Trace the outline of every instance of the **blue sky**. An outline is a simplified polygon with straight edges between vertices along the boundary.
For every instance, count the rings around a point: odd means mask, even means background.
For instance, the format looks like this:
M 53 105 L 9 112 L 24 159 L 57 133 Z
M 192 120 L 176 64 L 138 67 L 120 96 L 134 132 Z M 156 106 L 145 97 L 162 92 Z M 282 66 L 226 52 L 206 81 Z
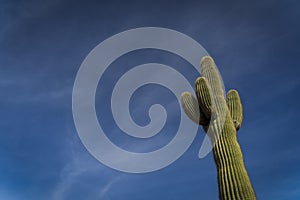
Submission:
M 81 143 L 75 128 L 72 116 L 72 89 L 76 74 L 84 58 L 100 42 L 113 35 L 131 28 L 150 26 L 170 28 L 186 34 L 202 44 L 215 60 L 222 75 L 226 89 L 234 88 L 239 90 L 243 102 L 245 119 L 238 136 L 244 155 L 246 166 L 259 199 L 274 199 L 291 200 L 300 198 L 300 138 L 298 121 L 299 103 L 300 23 L 300 6 L 298 1 L 225 1 L 147 1 L 65 1 L 1 1 L 0 12 L 0 84 L 1 91 L 0 106 L 0 199 L 10 200 L 29 199 L 62 200 L 99 199 L 103 200 L 198 199 L 218 199 L 216 169 L 211 154 L 200 161 L 197 155 L 205 133 L 200 129 L 192 145 L 182 157 L 167 168 L 148 174 L 127 174 L 110 169 L 93 158 Z M 162 87 L 151 85 L 143 87 L 133 96 L 132 105 L 136 107 L 133 117 L 139 124 L 146 124 L 148 119 L 145 114 L 149 106 L 158 101 L 165 105 L 171 117 L 160 134 L 146 141 L 133 141 L 121 134 L 113 122 L 112 115 L 104 104 L 112 82 L 124 71 L 138 64 L 153 62 L 168 64 L 186 75 L 192 84 L 197 76 L 185 61 L 169 53 L 151 50 L 145 50 L 131 53 L 122 57 L 114 63 L 103 79 L 108 81 L 106 89 L 100 88 L 97 92 L 97 115 L 106 117 L 103 126 L 108 130 L 112 130 L 112 141 L 129 149 L 138 142 L 155 149 L 173 137 L 172 133 L 177 129 L 179 107 L 171 93 Z M 145 104 L 136 106 L 137 98 L 145 98 Z M 170 100 L 175 103 L 168 108 Z

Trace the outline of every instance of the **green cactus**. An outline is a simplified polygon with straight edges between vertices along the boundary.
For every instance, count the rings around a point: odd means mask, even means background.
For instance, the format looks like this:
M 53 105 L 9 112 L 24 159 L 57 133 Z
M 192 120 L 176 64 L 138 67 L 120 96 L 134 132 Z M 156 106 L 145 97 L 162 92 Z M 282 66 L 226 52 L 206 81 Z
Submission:
M 243 113 L 242 106 L 238 92 L 235 90 L 230 90 L 227 94 L 225 99 L 224 89 L 222 84 L 222 80 L 213 60 L 210 56 L 204 56 L 201 61 L 201 71 L 202 77 L 197 78 L 195 85 L 195 92 L 198 99 L 194 98 L 192 94 L 185 92 L 181 95 L 182 106 L 188 117 L 196 123 L 202 125 L 205 131 L 208 135 L 213 145 L 213 154 L 217 169 L 219 196 L 221 200 L 251 200 L 256 199 L 255 193 L 252 186 L 244 164 L 243 157 L 236 135 L 241 126 L 243 118 Z

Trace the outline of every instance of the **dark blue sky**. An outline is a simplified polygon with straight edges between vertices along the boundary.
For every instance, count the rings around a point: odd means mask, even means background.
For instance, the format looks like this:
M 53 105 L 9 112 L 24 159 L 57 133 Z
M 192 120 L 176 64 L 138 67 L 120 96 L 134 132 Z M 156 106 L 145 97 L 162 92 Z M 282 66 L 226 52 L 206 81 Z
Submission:
M 93 158 L 82 144 L 77 134 L 72 117 L 72 89 L 76 74 L 82 61 L 95 46 L 107 38 L 122 31 L 133 28 L 151 26 L 170 28 L 186 34 L 202 44 L 215 60 L 222 75 L 226 89 L 234 88 L 239 90 L 243 102 L 245 119 L 238 136 L 244 155 L 246 166 L 259 199 L 274 199 L 291 200 L 300 198 L 300 134 L 299 127 L 300 49 L 300 5 L 298 1 L 217 1 L 58 1 L 34 1 L 0 1 L 0 86 L 1 90 L 0 107 L 0 199 L 6 200 L 43 199 L 65 200 L 98 199 L 105 200 L 200 199 L 218 199 L 216 170 L 211 153 L 206 159 L 199 160 L 197 155 L 205 133 L 200 128 L 196 138 L 189 150 L 176 162 L 162 170 L 146 174 L 127 174 L 110 169 Z M 170 65 L 179 70 L 186 65 L 186 75 L 192 83 L 196 77 L 184 61 L 166 52 L 152 51 L 142 51 L 120 59 L 107 74 L 107 79 L 116 77 L 120 71 L 114 71 L 139 64 L 150 62 L 158 62 Z M 173 95 L 164 88 L 153 86 L 156 90 L 144 107 L 156 102 L 159 97 L 166 106 Z M 97 103 L 98 115 L 108 115 L 103 125 L 108 129 L 115 126 L 110 115 L 103 104 Z M 171 119 L 165 130 L 169 139 L 176 128 L 176 119 Z M 114 142 L 127 144 L 128 138 L 120 137 Z M 137 123 L 146 123 L 147 119 L 136 117 Z M 174 103 L 173 113 L 177 113 L 179 104 Z M 149 88 L 144 86 L 140 92 L 144 95 Z M 101 100 L 101 89 L 97 93 L 97 98 Z M 158 148 L 152 140 L 151 144 Z M 134 97 L 139 98 L 139 93 Z

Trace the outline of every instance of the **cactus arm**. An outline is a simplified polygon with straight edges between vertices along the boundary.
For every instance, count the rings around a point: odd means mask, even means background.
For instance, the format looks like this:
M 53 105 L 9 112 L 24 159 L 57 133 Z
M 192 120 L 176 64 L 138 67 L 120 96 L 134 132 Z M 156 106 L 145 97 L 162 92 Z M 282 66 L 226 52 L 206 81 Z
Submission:
M 228 108 L 229 108 L 230 114 L 233 120 L 236 130 L 239 130 L 241 126 L 243 119 L 243 111 L 241 102 L 239 94 L 236 90 L 229 90 L 227 94 L 227 98 L 226 100 Z
M 195 85 L 196 90 L 195 88 L 197 98 L 199 103 L 199 107 L 202 112 L 203 110 L 203 113 L 207 119 L 210 119 L 211 117 L 211 109 L 212 103 L 211 96 L 212 92 L 209 84 L 206 78 L 204 77 L 200 77 L 196 80 Z
M 197 100 L 193 96 L 192 94 L 188 92 L 185 92 L 181 94 L 181 101 L 183 109 L 188 117 L 194 122 L 198 124 L 202 124 L 200 122 L 200 115 L 199 108 Z
M 201 61 L 201 72 L 203 77 L 199 77 L 196 81 L 196 91 L 197 101 L 191 94 L 184 93 L 182 96 L 182 106 L 189 117 L 195 122 L 199 121 L 199 124 L 202 125 L 205 131 L 209 136 L 213 145 L 213 154 L 217 169 L 218 180 L 219 198 L 222 200 L 255 200 L 256 198 L 255 193 L 252 186 L 246 169 L 244 163 L 242 152 L 235 134 L 240 127 L 243 119 L 243 113 L 242 106 L 238 92 L 235 90 L 230 90 L 227 94 L 226 101 L 221 77 L 212 58 L 208 56 L 204 56 Z M 193 116 L 196 111 L 199 111 L 201 120 Z M 203 123 L 203 119 L 208 120 L 208 123 Z
M 201 109 L 200 110 L 198 102 L 197 100 L 192 94 L 188 92 L 185 92 L 181 94 L 181 103 L 184 111 L 189 118 L 194 122 L 201 125 L 206 126 L 209 124 L 209 119 L 205 117 L 205 115 Z

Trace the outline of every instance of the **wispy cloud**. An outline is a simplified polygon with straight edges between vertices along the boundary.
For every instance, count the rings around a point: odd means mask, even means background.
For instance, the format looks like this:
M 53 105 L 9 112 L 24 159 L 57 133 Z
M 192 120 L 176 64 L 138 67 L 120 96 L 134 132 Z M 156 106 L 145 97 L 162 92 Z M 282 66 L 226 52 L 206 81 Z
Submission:
M 108 180 L 110 181 L 105 184 L 107 185 L 105 185 L 100 189 L 99 198 L 103 199 L 107 198 L 105 199 L 110 199 L 109 195 L 111 187 L 117 182 L 121 180 L 123 176 L 121 175 L 116 177 L 115 177 L 110 180 Z

